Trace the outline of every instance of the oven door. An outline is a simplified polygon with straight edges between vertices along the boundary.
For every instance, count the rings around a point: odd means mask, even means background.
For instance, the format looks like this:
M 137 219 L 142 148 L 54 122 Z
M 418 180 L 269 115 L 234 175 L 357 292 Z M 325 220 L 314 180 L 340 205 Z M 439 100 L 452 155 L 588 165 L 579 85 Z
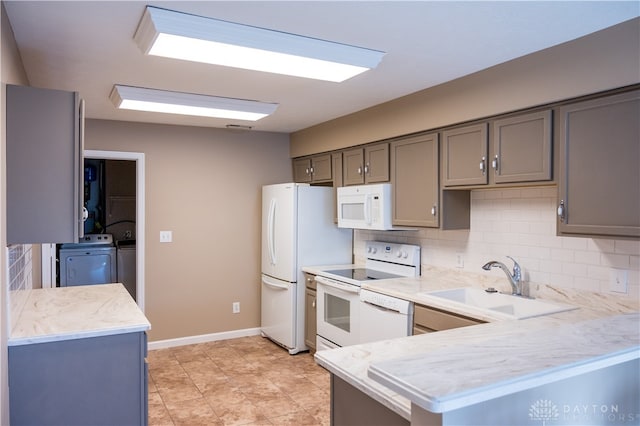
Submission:
M 339 346 L 347 346 L 357 344 L 359 339 L 359 311 L 360 307 L 359 296 L 360 287 L 320 276 L 316 276 L 317 288 L 317 335 Z

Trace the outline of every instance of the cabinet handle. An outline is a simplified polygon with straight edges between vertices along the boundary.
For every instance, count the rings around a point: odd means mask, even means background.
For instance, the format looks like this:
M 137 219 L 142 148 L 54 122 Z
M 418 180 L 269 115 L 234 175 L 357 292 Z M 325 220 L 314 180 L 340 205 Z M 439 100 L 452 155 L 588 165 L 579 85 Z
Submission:
M 367 174 L 369 173 L 369 163 L 367 163 L 364 167 L 364 173 Z
M 431 209 L 431 212 L 432 216 L 436 216 L 437 212 L 437 206 L 435 205 L 433 205 Z
M 498 170 L 498 156 L 497 153 L 492 161 L 492 167 L 497 174 Z
M 310 170 L 310 174 L 313 174 L 314 172 L 314 168 L 312 167 L 308 170 Z
M 359 166 L 357 170 L 357 173 L 360 175 L 362 175 L 362 167 Z
M 480 163 L 479 162 L 479 167 L 482 172 L 483 177 L 486 173 L 486 157 L 483 156 Z
M 315 298 L 312 302 L 312 306 L 315 310 L 316 306 L 316 302 Z
M 562 223 L 565 223 L 565 205 L 564 200 L 560 200 L 560 203 L 557 209 L 557 213 L 559 218 Z
M 310 173 L 310 168 L 306 168 L 305 171 L 305 172 L 308 176 Z

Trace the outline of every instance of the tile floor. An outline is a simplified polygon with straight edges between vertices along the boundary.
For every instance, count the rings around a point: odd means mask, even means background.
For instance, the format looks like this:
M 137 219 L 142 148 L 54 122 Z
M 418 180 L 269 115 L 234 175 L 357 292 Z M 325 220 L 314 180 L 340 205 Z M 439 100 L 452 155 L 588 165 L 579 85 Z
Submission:
M 308 425 L 329 425 L 330 407 L 330 381 L 328 372 L 316 364 L 309 353 L 301 353 L 293 356 L 261 335 L 242 338 L 149 351 L 149 425 Z

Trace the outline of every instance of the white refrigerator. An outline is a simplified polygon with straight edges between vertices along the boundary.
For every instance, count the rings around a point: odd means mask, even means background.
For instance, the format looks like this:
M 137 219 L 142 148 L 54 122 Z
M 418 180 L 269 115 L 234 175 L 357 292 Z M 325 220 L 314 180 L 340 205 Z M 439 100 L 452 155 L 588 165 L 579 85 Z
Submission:
M 352 230 L 339 228 L 334 222 L 334 193 L 332 188 L 293 183 L 285 183 L 265 186 L 262 190 L 261 331 L 262 335 L 267 337 L 284 347 L 292 354 L 308 349 L 304 343 L 305 322 L 305 281 L 301 268 L 305 266 L 339 264 L 352 264 Z

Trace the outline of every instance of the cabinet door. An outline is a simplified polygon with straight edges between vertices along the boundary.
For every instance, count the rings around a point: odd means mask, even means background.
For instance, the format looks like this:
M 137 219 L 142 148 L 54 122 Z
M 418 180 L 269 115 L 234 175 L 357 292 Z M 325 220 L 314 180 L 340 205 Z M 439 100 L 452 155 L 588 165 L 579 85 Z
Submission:
M 439 190 L 438 179 L 438 135 L 435 133 L 427 135 L 391 142 L 391 181 L 393 185 L 393 224 L 403 226 L 415 226 L 438 227 L 438 194 Z
M 493 154 L 491 165 L 494 175 L 494 183 L 502 183 L 538 181 L 544 181 L 552 179 L 551 154 L 551 111 L 549 110 L 494 121 L 492 126 Z
M 312 157 L 311 162 L 312 182 L 324 182 L 332 180 L 332 169 L 331 154 L 326 154 L 324 155 L 316 156 Z
M 301 183 L 311 182 L 311 158 L 300 158 L 293 160 L 293 170 L 294 182 Z
M 568 105 L 560 108 L 559 216 L 558 229 L 559 233 L 640 237 L 640 175 L 638 162 L 640 157 L 640 133 L 638 121 L 640 114 L 640 90 Z
M 362 148 L 357 148 L 355 149 L 347 150 L 343 151 L 343 181 L 345 186 L 351 185 L 364 184 L 364 175 L 363 171 L 364 163 L 364 154 Z
M 77 93 L 20 86 L 7 85 L 6 96 L 6 121 L 7 243 L 75 243 L 82 236 L 84 225 L 82 220 L 83 196 L 83 172 L 84 168 L 82 138 L 82 105 Z
M 10 424 L 21 425 L 146 425 L 148 417 L 146 347 L 146 335 L 142 332 L 128 333 L 8 347 L 9 377 Z
M 365 147 L 364 151 L 365 163 L 364 167 L 365 173 L 365 183 L 372 183 L 389 182 L 389 143 L 383 143 Z
M 442 133 L 443 167 L 443 186 L 483 185 L 487 183 L 487 153 L 488 151 L 487 126 L 486 122 L 481 124 L 448 130 Z
M 414 304 L 414 334 L 420 334 L 441 331 L 484 323 L 484 321 L 433 308 L 424 305 Z

